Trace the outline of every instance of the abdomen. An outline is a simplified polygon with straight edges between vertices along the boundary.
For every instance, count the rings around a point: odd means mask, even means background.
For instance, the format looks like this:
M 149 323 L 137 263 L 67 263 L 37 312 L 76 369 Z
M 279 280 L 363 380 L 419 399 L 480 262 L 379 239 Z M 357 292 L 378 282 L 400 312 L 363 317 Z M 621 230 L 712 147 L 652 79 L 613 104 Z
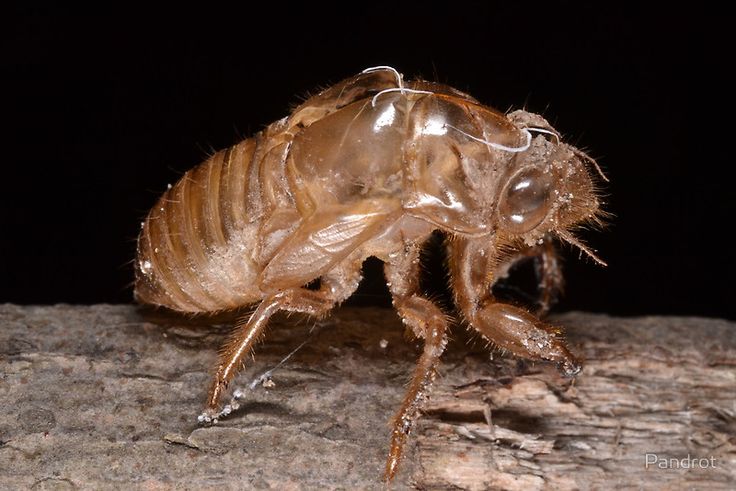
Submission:
M 217 153 L 205 162 L 187 172 L 177 183 L 164 193 L 143 223 L 138 242 L 135 289 L 135 296 L 138 301 L 186 312 L 209 312 L 239 307 L 260 300 L 260 295 L 255 280 L 261 268 L 253 261 L 253 252 L 257 245 L 257 236 L 262 214 L 258 177 L 260 137 L 254 137 Z

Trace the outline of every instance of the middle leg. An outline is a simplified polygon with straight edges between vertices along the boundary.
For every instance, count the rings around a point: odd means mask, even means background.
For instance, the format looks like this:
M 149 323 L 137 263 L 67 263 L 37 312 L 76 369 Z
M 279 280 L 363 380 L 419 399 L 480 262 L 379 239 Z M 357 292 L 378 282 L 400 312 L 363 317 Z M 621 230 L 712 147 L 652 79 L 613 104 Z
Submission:
M 417 244 L 407 244 L 403 252 L 385 265 L 385 275 L 392 297 L 393 303 L 403 321 L 416 336 L 424 340 L 424 346 L 401 406 L 394 418 L 389 455 L 386 464 L 384 479 L 389 482 L 394 476 L 402 457 L 404 445 L 433 382 L 440 359 L 447 342 L 447 318 L 434 303 L 419 295 L 419 248 Z

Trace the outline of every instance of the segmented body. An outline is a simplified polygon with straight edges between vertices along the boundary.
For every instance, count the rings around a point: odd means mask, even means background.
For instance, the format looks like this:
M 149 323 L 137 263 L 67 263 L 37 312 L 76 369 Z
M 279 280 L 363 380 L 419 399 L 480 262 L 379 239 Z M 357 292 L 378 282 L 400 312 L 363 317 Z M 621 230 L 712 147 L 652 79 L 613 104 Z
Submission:
M 206 161 L 188 172 L 172 187 L 164 193 L 143 224 L 138 246 L 136 296 L 139 301 L 187 312 L 207 312 L 239 307 L 258 300 L 261 296 L 254 284 L 259 268 L 252 253 L 258 242 L 258 231 L 264 207 L 260 186 L 259 174 L 265 164 L 274 164 L 272 156 L 266 148 L 268 138 L 260 135 L 218 152 Z M 269 135 L 270 128 L 262 133 Z

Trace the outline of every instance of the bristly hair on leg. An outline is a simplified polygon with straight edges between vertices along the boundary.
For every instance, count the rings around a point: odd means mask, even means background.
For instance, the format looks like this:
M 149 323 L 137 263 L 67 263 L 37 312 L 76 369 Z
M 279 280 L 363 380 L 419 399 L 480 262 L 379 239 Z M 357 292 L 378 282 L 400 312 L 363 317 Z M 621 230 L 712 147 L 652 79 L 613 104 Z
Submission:
M 258 308 L 258 303 L 249 310 L 249 311 L 238 318 L 227 338 L 227 341 L 218 349 L 218 355 L 223 359 L 229 357 L 232 353 L 240 339 L 239 335 L 244 326 L 248 323 Z

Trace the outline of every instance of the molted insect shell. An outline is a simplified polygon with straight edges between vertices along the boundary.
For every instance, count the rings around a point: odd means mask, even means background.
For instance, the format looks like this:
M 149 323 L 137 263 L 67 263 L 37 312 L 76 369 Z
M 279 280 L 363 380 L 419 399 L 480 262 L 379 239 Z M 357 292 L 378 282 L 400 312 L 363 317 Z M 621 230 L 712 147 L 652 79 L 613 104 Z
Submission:
M 487 340 L 519 356 L 556 363 L 567 376 L 579 372 L 580 365 L 561 340 L 560 330 L 544 323 L 529 312 L 493 298 L 491 287 L 519 259 L 532 256 L 540 261 L 540 312 L 546 311 L 563 283 L 551 239 L 558 237 L 595 256 L 569 232 L 574 226 L 596 218 L 600 207 L 586 163 L 596 163 L 580 151 L 561 142 L 557 134 L 542 117 L 519 110 L 506 116 L 447 86 L 421 81 L 405 83 L 396 70 L 380 66 L 341 82 L 303 103 L 288 117 L 274 123 L 251 138 L 218 153 L 190 171 L 164 193 L 143 224 L 138 243 L 135 294 L 139 301 L 185 312 L 212 312 L 259 303 L 251 315 L 242 321 L 223 350 L 200 422 L 207 423 L 230 413 L 232 404 L 219 411 L 222 395 L 273 314 L 280 310 L 320 316 L 350 296 L 360 283 L 362 262 L 372 255 L 382 260 L 393 302 L 403 321 L 426 345 L 394 426 L 385 478 L 395 474 L 405 440 L 432 381 L 447 341 L 448 317 L 419 290 L 419 250 L 436 229 L 448 234 L 448 262 L 455 299 L 467 322 Z M 317 290 L 304 286 L 319 279 Z

